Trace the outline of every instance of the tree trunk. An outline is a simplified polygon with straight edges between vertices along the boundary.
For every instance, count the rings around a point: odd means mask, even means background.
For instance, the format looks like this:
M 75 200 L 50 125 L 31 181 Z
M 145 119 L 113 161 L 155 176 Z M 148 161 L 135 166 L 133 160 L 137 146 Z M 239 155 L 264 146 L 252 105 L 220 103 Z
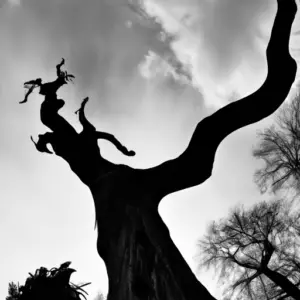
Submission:
M 132 175 L 136 172 L 129 168 L 124 171 L 114 172 L 99 181 L 90 188 L 95 202 L 98 236 L 97 246 L 98 252 L 106 264 L 109 281 L 109 287 L 108 300 L 190 300 L 194 299 L 201 300 L 216 300 L 197 279 L 171 239 L 168 229 L 159 215 L 157 205 L 152 204 L 159 202 L 152 199 L 153 195 L 140 193 L 141 189 L 132 189 Z M 140 202 L 127 200 L 139 197 Z
M 278 286 L 282 288 L 286 293 L 288 295 L 294 298 L 295 299 L 300 299 L 300 291 L 288 278 L 281 274 L 268 268 L 265 268 L 263 271 L 264 274 Z

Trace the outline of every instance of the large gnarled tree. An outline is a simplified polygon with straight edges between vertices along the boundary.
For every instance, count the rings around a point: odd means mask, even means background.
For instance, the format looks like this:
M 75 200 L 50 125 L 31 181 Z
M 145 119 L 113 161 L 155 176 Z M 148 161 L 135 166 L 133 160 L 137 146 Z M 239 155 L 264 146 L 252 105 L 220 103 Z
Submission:
M 66 83 L 71 76 L 58 70 L 58 79 L 51 83 L 42 84 L 40 79 L 31 83 L 41 87 L 40 93 L 46 97 L 41 107 L 41 121 L 53 131 L 39 136 L 39 140 L 36 144 L 37 149 L 43 152 L 50 152 L 46 146 L 49 142 L 56 154 L 69 163 L 70 167 L 89 188 L 94 199 L 98 231 L 97 250 L 106 265 L 109 281 L 108 300 L 154 299 L 161 300 L 214 299 L 193 273 L 170 237 L 169 231 L 158 212 L 158 205 L 166 195 L 201 184 L 211 176 L 215 153 L 222 140 L 236 130 L 261 120 L 276 111 L 286 98 L 294 81 L 297 67 L 296 63 L 289 53 L 289 41 L 291 28 L 297 9 L 296 0 L 278 0 L 278 9 L 267 49 L 268 74 L 266 80 L 256 92 L 219 110 L 198 123 L 187 148 L 182 154 L 155 167 L 147 169 L 135 169 L 125 165 L 118 165 L 104 159 L 100 154 L 96 139 L 104 138 L 113 142 L 125 155 L 135 155 L 118 142 L 114 136 L 103 132 L 97 132 L 94 126 L 88 122 L 84 114 L 85 101 L 79 111 L 79 119 L 83 126 L 83 132 L 77 133 L 74 128 L 57 113 L 64 103 L 62 99 L 57 99 L 56 92 L 60 86 Z

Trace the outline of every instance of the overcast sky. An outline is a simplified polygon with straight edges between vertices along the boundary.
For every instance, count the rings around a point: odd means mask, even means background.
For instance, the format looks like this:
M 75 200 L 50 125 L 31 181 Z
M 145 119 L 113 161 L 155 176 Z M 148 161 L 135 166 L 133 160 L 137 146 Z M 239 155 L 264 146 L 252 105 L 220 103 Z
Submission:
M 18 281 L 23 284 L 29 273 L 41 266 L 50 268 L 70 260 L 77 271 L 72 277 L 73 282 L 84 281 L 93 283 L 87 289 L 92 299 L 99 290 L 107 293 L 107 280 L 105 267 L 96 250 L 96 232 L 94 228 L 94 205 L 89 191 L 61 158 L 37 152 L 29 138 L 47 130 L 38 119 L 42 97 L 34 93 L 27 104 L 19 105 L 24 96 L 23 82 L 41 76 L 45 82 L 55 79 L 55 66 L 64 56 L 67 70 L 76 76 L 75 83 L 64 87 L 59 94 L 67 102 L 61 113 L 79 131 L 80 126 L 74 113 L 83 97 L 90 96 L 86 114 L 99 130 L 112 133 L 129 148 L 135 150 L 137 154 L 133 159 L 123 156 L 107 142 L 99 142 L 103 156 L 111 161 L 141 168 L 153 166 L 178 155 L 184 150 L 198 121 L 237 97 L 249 94 L 261 85 L 266 75 L 265 52 L 276 10 L 276 0 L 159 0 L 131 1 L 129 6 L 125 0 L 1 0 L 0 11 L 0 186 L 0 266 L 0 299 L 6 297 L 8 281 Z M 239 203 L 251 204 L 263 199 L 252 181 L 253 173 L 261 164 L 251 157 L 256 131 L 272 121 L 268 118 L 262 122 L 242 129 L 226 138 L 218 149 L 212 177 L 200 186 L 167 196 L 160 205 L 160 212 L 170 231 L 173 239 L 192 269 L 196 271 L 196 241 L 205 231 L 209 221 L 225 216 L 230 208 Z M 215 284 L 212 272 L 202 272 L 197 276 L 213 295 L 220 296 L 220 290 Z M 291 44 L 293 56 L 298 60 L 300 23 L 295 22 Z

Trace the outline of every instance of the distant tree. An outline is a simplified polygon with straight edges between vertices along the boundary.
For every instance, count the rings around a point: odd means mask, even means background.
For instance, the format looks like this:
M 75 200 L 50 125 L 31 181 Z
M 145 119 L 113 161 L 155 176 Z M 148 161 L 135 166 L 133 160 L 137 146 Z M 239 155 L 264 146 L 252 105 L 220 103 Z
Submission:
M 72 262 L 67 262 L 62 264 L 59 268 L 53 268 L 49 270 L 45 267 L 41 267 L 36 270 L 35 274 L 28 273 L 30 275 L 27 279 L 24 286 L 17 285 L 13 282 L 9 283 L 8 294 L 6 300 L 77 300 L 82 300 L 81 296 L 82 297 L 86 298 L 84 294 L 88 293 L 81 288 L 91 283 L 80 284 L 82 285 L 76 285 L 70 282 L 70 277 L 72 273 L 77 271 L 68 267 Z
M 215 268 L 219 278 L 219 282 L 226 286 L 224 293 L 225 299 L 252 299 L 300 299 L 300 254 L 298 250 L 300 241 L 299 230 L 299 213 L 292 213 L 291 204 L 283 199 L 256 204 L 253 208 L 246 210 L 241 207 L 235 208 L 228 218 L 210 224 L 208 232 L 199 242 L 200 258 L 199 267 Z
M 256 171 L 255 176 L 255 181 L 258 185 L 262 193 L 266 192 L 270 186 L 272 192 L 275 192 L 282 188 L 293 188 L 298 194 L 300 191 L 300 97 L 299 90 L 298 92 L 291 102 L 283 106 L 277 113 L 275 124 L 266 129 L 258 134 L 260 141 L 259 145 L 253 152 L 254 157 L 264 160 L 264 167 Z

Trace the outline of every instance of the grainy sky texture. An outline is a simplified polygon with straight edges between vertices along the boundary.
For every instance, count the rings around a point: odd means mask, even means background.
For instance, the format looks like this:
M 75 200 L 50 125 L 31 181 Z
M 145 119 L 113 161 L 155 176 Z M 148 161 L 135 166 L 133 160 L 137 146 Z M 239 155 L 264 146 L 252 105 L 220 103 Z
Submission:
M 105 267 L 96 250 L 96 233 L 94 229 L 94 206 L 90 193 L 61 158 L 37 152 L 29 138 L 46 131 L 39 119 L 39 109 L 42 98 L 36 94 L 32 95 L 27 104 L 19 105 L 24 95 L 23 82 L 40 77 L 46 82 L 55 79 L 55 66 L 64 56 L 67 70 L 76 76 L 75 83 L 64 87 L 59 94 L 67 102 L 61 113 L 80 131 L 80 126 L 74 113 L 83 97 L 90 96 L 86 114 L 99 130 L 111 132 L 123 143 L 138 154 L 132 158 L 124 157 L 106 142 L 99 142 L 103 156 L 117 163 L 124 163 L 140 168 L 153 166 L 178 155 L 184 150 L 198 121 L 230 101 L 251 93 L 261 85 L 266 75 L 265 52 L 276 10 L 276 0 L 133 0 L 129 3 L 124 0 L 1 0 L 0 11 L 0 191 L 0 298 L 5 299 L 9 280 L 23 282 L 29 273 L 41 266 L 50 268 L 70 259 L 77 273 L 71 276 L 74 282 L 84 281 L 93 283 L 88 289 L 91 300 L 99 289 L 107 293 L 107 280 Z M 240 130 L 224 140 L 217 153 L 212 177 L 202 185 L 166 197 L 160 206 L 160 213 L 170 229 L 172 237 L 192 269 L 196 271 L 196 241 L 204 232 L 209 221 L 226 215 L 229 208 L 238 203 L 250 204 L 262 199 L 252 181 L 253 172 L 261 164 L 250 157 L 255 141 L 255 130 L 270 123 L 269 119 Z M 213 280 L 213 273 L 203 271 L 197 276 L 213 295 L 219 296 L 221 290 Z M 291 46 L 293 57 L 299 58 L 300 21 L 294 24 Z

